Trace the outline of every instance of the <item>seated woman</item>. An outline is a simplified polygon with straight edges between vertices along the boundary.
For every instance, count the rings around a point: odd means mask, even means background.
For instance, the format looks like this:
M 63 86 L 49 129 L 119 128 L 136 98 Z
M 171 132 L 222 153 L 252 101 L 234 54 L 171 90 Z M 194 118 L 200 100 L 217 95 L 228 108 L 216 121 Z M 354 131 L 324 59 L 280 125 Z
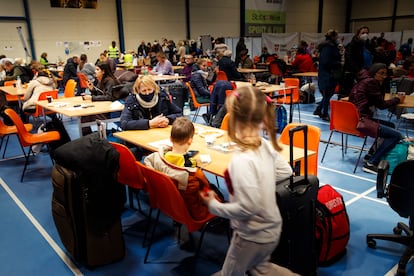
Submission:
M 82 96 L 85 101 L 113 101 L 117 99 L 113 94 L 112 88 L 116 85 L 120 84 L 116 77 L 113 74 L 109 64 L 106 62 L 100 62 L 95 66 L 96 85 L 89 81 L 89 89 L 92 95 L 84 95 Z M 93 121 L 97 119 L 103 120 L 109 118 L 110 114 L 99 114 L 95 115 L 85 116 L 81 118 L 81 122 L 88 122 Z M 84 136 L 85 135 L 91 133 L 91 127 L 85 127 L 81 129 Z
M 191 87 L 192 87 L 195 94 L 198 102 L 201 103 L 208 103 L 210 100 L 210 91 L 208 85 L 207 79 L 208 75 L 207 66 L 207 59 L 203 58 L 201 58 L 197 60 L 197 61 L 193 66 L 193 70 L 191 76 Z
M 295 59 L 293 60 L 292 65 L 292 69 L 291 74 L 295 73 L 304 72 L 312 72 L 316 71 L 316 70 L 313 63 L 312 56 L 307 53 L 305 48 L 299 47 L 296 53 Z
M 157 85 L 152 76 L 148 75 L 137 78 L 133 87 L 133 92 L 125 100 L 125 105 L 121 115 L 121 126 L 123 130 L 143 130 L 151 128 L 161 128 L 166 127 L 170 124 L 178 117 L 182 116 L 182 112 L 181 109 L 171 102 L 169 97 L 164 91 L 160 91 L 160 87 Z
M 160 74 L 165 75 L 174 75 L 174 71 L 171 62 L 168 60 L 163 52 L 158 52 L 156 55 L 157 63 L 156 65 L 151 72 L 151 74 L 156 75 Z
M 23 99 L 24 103 L 22 108 L 24 112 L 29 113 L 34 113 L 36 110 L 36 102 L 42 92 L 48 91 L 56 89 L 57 85 L 57 81 L 49 71 L 45 69 L 43 65 L 37 62 L 32 65 L 32 69 L 35 73 L 34 79 L 30 81 L 27 88 Z M 23 118 L 24 121 L 27 118 Z
M 362 69 L 358 75 L 358 82 L 352 89 L 348 100 L 357 107 L 360 117 L 375 121 L 380 124 L 377 126 L 373 126 L 374 129 L 369 133 L 365 133 L 361 130 L 362 133 L 369 136 L 373 136 L 373 138 L 383 138 L 383 142 L 377 146 L 376 151 L 372 146 L 366 158 L 367 162 L 363 167 L 363 171 L 375 174 L 377 173 L 377 167 L 382 157 L 392 149 L 402 138 L 401 133 L 394 129 L 395 127 L 393 123 L 374 118 L 372 108 L 373 107 L 381 109 L 385 109 L 396 105 L 405 98 L 402 95 L 388 100 L 384 100 L 385 87 L 384 86 L 384 80 L 387 76 L 387 68 L 385 64 L 381 63 L 376 63 L 371 66 L 369 70 Z M 376 136 L 370 133 L 377 133 Z

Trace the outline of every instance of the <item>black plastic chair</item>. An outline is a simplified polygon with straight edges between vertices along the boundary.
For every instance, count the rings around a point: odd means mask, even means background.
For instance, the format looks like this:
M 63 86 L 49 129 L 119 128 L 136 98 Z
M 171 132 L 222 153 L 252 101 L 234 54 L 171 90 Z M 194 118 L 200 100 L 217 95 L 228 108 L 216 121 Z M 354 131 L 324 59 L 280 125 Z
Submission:
M 367 245 L 371 248 L 376 248 L 376 243 L 375 239 L 382 240 L 386 240 L 399 243 L 407 246 L 399 261 L 398 266 L 397 275 L 406 275 L 406 270 L 405 270 L 407 263 L 414 254 L 414 245 L 413 224 L 412 220 L 414 217 L 414 186 L 411 179 L 414 168 L 414 160 L 408 160 L 399 164 L 392 173 L 390 182 L 387 187 L 386 182 L 389 165 L 387 161 L 383 159 L 378 166 L 377 185 L 377 197 L 379 198 L 386 197 L 390 207 L 402 217 L 409 219 L 409 226 L 399 221 L 393 231 L 394 234 L 368 234 L 366 238 Z

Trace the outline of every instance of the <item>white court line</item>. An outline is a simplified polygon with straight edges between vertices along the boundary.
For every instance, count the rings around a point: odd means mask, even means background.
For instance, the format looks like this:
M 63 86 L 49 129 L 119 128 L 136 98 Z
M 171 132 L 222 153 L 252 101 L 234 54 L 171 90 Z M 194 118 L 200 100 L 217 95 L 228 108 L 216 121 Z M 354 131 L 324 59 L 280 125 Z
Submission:
M 18 198 L 4 181 L 0 177 L 0 184 L 9 195 L 11 198 L 26 216 L 29 220 L 39 232 L 57 254 L 73 273 L 74 275 L 79 276 L 84 275 L 79 269 L 62 250 L 50 236 L 47 232 L 25 206 Z

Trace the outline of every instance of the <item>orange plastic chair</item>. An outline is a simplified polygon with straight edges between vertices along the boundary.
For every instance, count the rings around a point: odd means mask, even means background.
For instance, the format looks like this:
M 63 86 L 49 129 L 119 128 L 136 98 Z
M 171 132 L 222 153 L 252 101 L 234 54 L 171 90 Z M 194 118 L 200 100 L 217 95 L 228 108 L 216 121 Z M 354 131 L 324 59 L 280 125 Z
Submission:
M 87 76 L 83 73 L 82 72 L 78 72 L 77 75 L 79 79 L 80 88 L 81 88 L 85 89 L 89 87 L 89 80 Z
M 226 113 L 221 123 L 220 129 L 225 130 L 227 131 L 228 129 L 228 123 L 229 117 L 229 113 Z
M 3 120 L 0 119 L 0 135 L 1 139 L 0 146 L 0 152 L 3 145 L 4 139 L 6 138 L 5 146 L 4 149 L 2 157 L 4 159 L 10 135 L 17 135 L 17 130 L 16 126 L 9 126 L 4 124 Z M 24 126 L 27 131 L 31 131 L 33 129 L 33 125 L 31 124 L 24 124 Z
M 334 132 L 338 132 L 342 134 L 341 144 L 342 146 L 342 158 L 344 158 L 344 153 L 346 153 L 348 145 L 347 144 L 347 138 L 346 136 L 345 147 L 344 146 L 344 135 L 350 135 L 359 137 L 364 138 L 363 144 L 357 159 L 353 173 L 355 173 L 362 153 L 364 149 L 366 143 L 367 137 L 357 130 L 357 126 L 359 119 L 359 115 L 358 111 L 353 103 L 345 101 L 337 100 L 331 100 L 330 103 L 331 112 L 330 121 L 330 133 L 329 138 L 327 143 L 322 157 L 321 162 L 322 163 Z
M 316 155 L 308 156 L 308 174 L 318 176 L 318 152 L 320 141 L 321 132 L 320 128 L 308 124 L 308 150 L 315 151 Z M 279 142 L 286 145 L 290 145 L 289 134 L 289 129 L 290 129 L 303 124 L 297 123 L 289 123 L 283 130 L 279 138 Z M 303 132 L 299 132 L 294 135 L 293 142 L 293 146 L 300 148 L 304 148 L 304 141 Z M 305 172 L 304 161 L 301 161 L 300 168 L 300 174 L 304 176 Z
M 300 98 L 299 83 L 300 83 L 298 78 L 285 78 L 284 80 L 286 88 L 287 87 L 296 87 L 291 89 L 281 90 L 277 94 L 281 95 L 285 93 L 292 93 L 292 95 L 284 97 L 280 97 L 277 99 L 277 103 L 280 104 L 292 104 L 290 108 L 293 108 L 295 104 L 298 108 L 299 123 L 300 121 L 301 123 L 300 108 Z
M 131 208 L 133 208 L 133 193 L 144 189 L 145 185 L 145 179 L 141 171 L 141 167 L 133 154 L 127 146 L 113 142 L 109 143 L 120 153 L 119 162 L 120 168 L 117 175 L 117 181 L 122 184 L 128 186 L 128 190 L 129 202 Z M 138 206 L 141 212 L 141 208 L 139 198 L 137 196 Z
M 179 192 L 172 179 L 163 173 L 159 172 L 148 167 L 143 170 L 146 179 L 148 180 L 147 188 L 151 208 L 149 218 L 151 218 L 152 210 L 158 209 L 151 235 L 144 260 L 144 263 L 147 263 L 150 250 L 154 240 L 154 236 L 157 226 L 159 220 L 160 212 L 162 212 L 175 221 L 186 226 L 189 233 L 200 230 L 201 234 L 195 256 L 198 256 L 205 232 L 210 225 L 217 217 L 210 213 L 204 220 L 195 220 L 191 217 L 182 197 Z
M 25 157 L 25 162 L 23 170 L 20 181 L 23 182 L 24 175 L 28 164 L 30 155 L 34 153 L 32 149 L 33 145 L 42 144 L 47 144 L 54 141 L 58 141 L 60 139 L 60 135 L 58 131 L 52 131 L 40 133 L 32 133 L 27 130 L 23 122 L 18 114 L 13 109 L 7 108 L 5 111 L 6 115 L 8 115 L 15 125 L 17 130 L 18 138 Z M 27 153 L 25 152 L 24 147 L 30 147 Z
M 192 119 L 192 122 L 195 122 L 197 117 L 200 116 L 197 114 L 199 114 L 201 107 L 206 107 L 208 112 L 208 109 L 210 105 L 210 103 L 200 103 L 198 102 L 194 91 L 192 88 L 190 83 L 188 82 L 186 82 L 186 84 L 190 92 L 191 97 L 195 108 L 196 108 L 195 114 Z
M 74 97 L 75 95 L 75 91 L 77 84 L 77 82 L 75 80 L 71 79 L 69 79 L 66 84 L 65 86 L 64 93 L 64 97 L 66 98 L 70 97 Z
M 31 116 L 37 120 L 42 116 L 45 115 L 55 114 L 55 112 L 49 111 L 45 111 L 43 114 L 43 108 L 37 105 L 36 107 L 36 111 L 32 114 L 33 113 L 27 113 L 27 115 Z M 39 102 L 41 100 L 46 100 L 48 96 L 51 96 L 53 100 L 58 98 L 58 90 L 56 89 L 54 90 L 46 91 L 41 93 L 38 98 Z
M 216 81 L 221 80 L 229 81 L 228 80 L 228 78 L 225 72 L 223 71 L 219 71 L 217 72 Z

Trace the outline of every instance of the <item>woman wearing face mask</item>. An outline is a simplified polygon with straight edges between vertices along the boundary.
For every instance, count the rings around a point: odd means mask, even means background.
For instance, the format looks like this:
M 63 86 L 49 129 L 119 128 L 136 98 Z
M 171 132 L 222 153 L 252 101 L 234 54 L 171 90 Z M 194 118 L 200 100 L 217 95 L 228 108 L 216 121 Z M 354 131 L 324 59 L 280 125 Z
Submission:
M 135 82 L 132 93 L 126 98 L 124 108 L 121 115 L 121 126 L 123 130 L 145 130 L 151 128 L 163 128 L 173 123 L 176 118 L 182 116 L 182 112 L 181 109 L 171 102 L 168 95 L 157 85 L 152 76 L 148 75 L 139 77 Z
M 346 47 L 345 57 L 343 90 L 345 91 L 346 97 L 352 88 L 356 81 L 356 77 L 358 73 L 361 69 L 369 69 L 373 61 L 373 57 L 371 52 L 367 46 L 369 45 L 369 28 L 366 26 L 361 26 L 357 31 L 351 41 Z

